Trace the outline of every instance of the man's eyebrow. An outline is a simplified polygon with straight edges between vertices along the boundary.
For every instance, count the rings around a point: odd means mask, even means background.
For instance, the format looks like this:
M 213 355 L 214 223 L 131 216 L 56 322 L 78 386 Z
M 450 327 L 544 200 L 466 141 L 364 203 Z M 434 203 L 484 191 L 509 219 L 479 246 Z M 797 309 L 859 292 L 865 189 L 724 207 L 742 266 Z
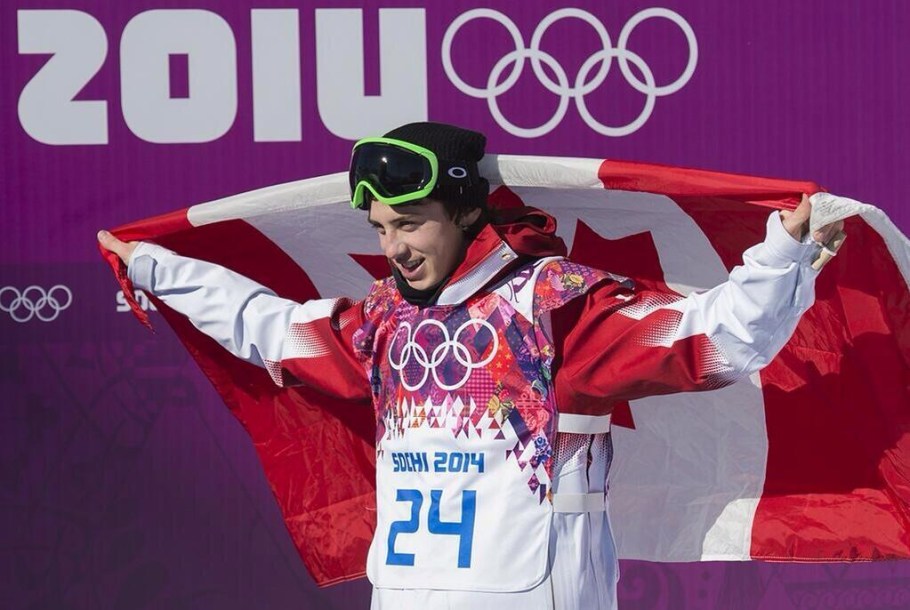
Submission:
M 415 214 L 406 213 L 398 216 L 391 220 L 389 224 L 399 224 L 405 222 L 412 221 L 419 218 L 419 216 Z M 382 224 L 368 217 L 367 220 L 370 225 L 374 227 L 381 227 Z

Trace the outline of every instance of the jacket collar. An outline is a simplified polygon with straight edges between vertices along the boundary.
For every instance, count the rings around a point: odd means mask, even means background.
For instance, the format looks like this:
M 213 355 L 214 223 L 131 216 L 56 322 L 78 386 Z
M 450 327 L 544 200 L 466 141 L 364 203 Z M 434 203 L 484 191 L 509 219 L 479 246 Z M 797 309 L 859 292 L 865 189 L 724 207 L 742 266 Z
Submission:
M 512 209 L 494 211 L 494 220 L 483 227 L 468 247 L 464 258 L 440 293 L 435 304 L 442 305 L 453 305 L 461 303 L 495 280 L 527 260 L 550 256 L 566 256 L 567 249 L 563 240 L 556 235 L 556 220 L 551 216 L 534 208 L 524 207 Z

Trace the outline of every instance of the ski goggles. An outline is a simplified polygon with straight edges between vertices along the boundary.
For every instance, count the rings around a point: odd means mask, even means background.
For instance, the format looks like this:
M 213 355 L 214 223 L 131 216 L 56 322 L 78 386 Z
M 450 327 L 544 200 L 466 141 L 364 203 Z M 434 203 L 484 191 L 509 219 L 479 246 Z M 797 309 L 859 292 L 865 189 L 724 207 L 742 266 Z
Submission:
M 361 208 L 370 196 L 388 205 L 395 205 L 418 200 L 427 197 L 439 184 L 451 182 L 455 184 L 470 185 L 474 180 L 466 164 L 450 164 L 441 162 L 431 150 L 403 141 L 390 138 L 366 138 L 357 142 L 353 150 L 349 174 L 352 208 Z M 477 169 L 470 167 L 475 175 Z

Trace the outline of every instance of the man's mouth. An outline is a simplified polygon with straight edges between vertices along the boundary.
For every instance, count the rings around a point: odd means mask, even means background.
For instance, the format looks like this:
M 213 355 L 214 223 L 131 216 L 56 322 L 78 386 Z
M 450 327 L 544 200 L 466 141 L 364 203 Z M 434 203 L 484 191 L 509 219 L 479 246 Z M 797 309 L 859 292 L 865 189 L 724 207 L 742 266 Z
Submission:
M 402 274 L 407 280 L 415 279 L 425 259 L 424 258 L 420 258 L 404 263 L 399 263 Z

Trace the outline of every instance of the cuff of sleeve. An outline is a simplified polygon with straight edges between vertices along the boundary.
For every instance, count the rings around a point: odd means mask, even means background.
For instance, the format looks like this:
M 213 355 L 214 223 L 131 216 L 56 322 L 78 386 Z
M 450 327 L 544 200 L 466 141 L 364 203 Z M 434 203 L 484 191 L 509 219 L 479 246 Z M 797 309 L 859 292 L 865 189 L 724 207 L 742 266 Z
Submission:
M 154 271 L 157 261 L 169 254 L 173 254 L 170 250 L 158 245 L 146 242 L 140 242 L 130 256 L 127 266 L 127 276 L 136 288 L 154 292 Z
M 819 250 L 819 246 L 813 242 L 808 237 L 802 242 L 798 241 L 789 234 L 783 226 L 779 213 L 775 211 L 769 216 L 766 228 L 766 235 L 765 244 L 772 253 L 783 262 L 796 262 L 802 264 L 809 264 Z

